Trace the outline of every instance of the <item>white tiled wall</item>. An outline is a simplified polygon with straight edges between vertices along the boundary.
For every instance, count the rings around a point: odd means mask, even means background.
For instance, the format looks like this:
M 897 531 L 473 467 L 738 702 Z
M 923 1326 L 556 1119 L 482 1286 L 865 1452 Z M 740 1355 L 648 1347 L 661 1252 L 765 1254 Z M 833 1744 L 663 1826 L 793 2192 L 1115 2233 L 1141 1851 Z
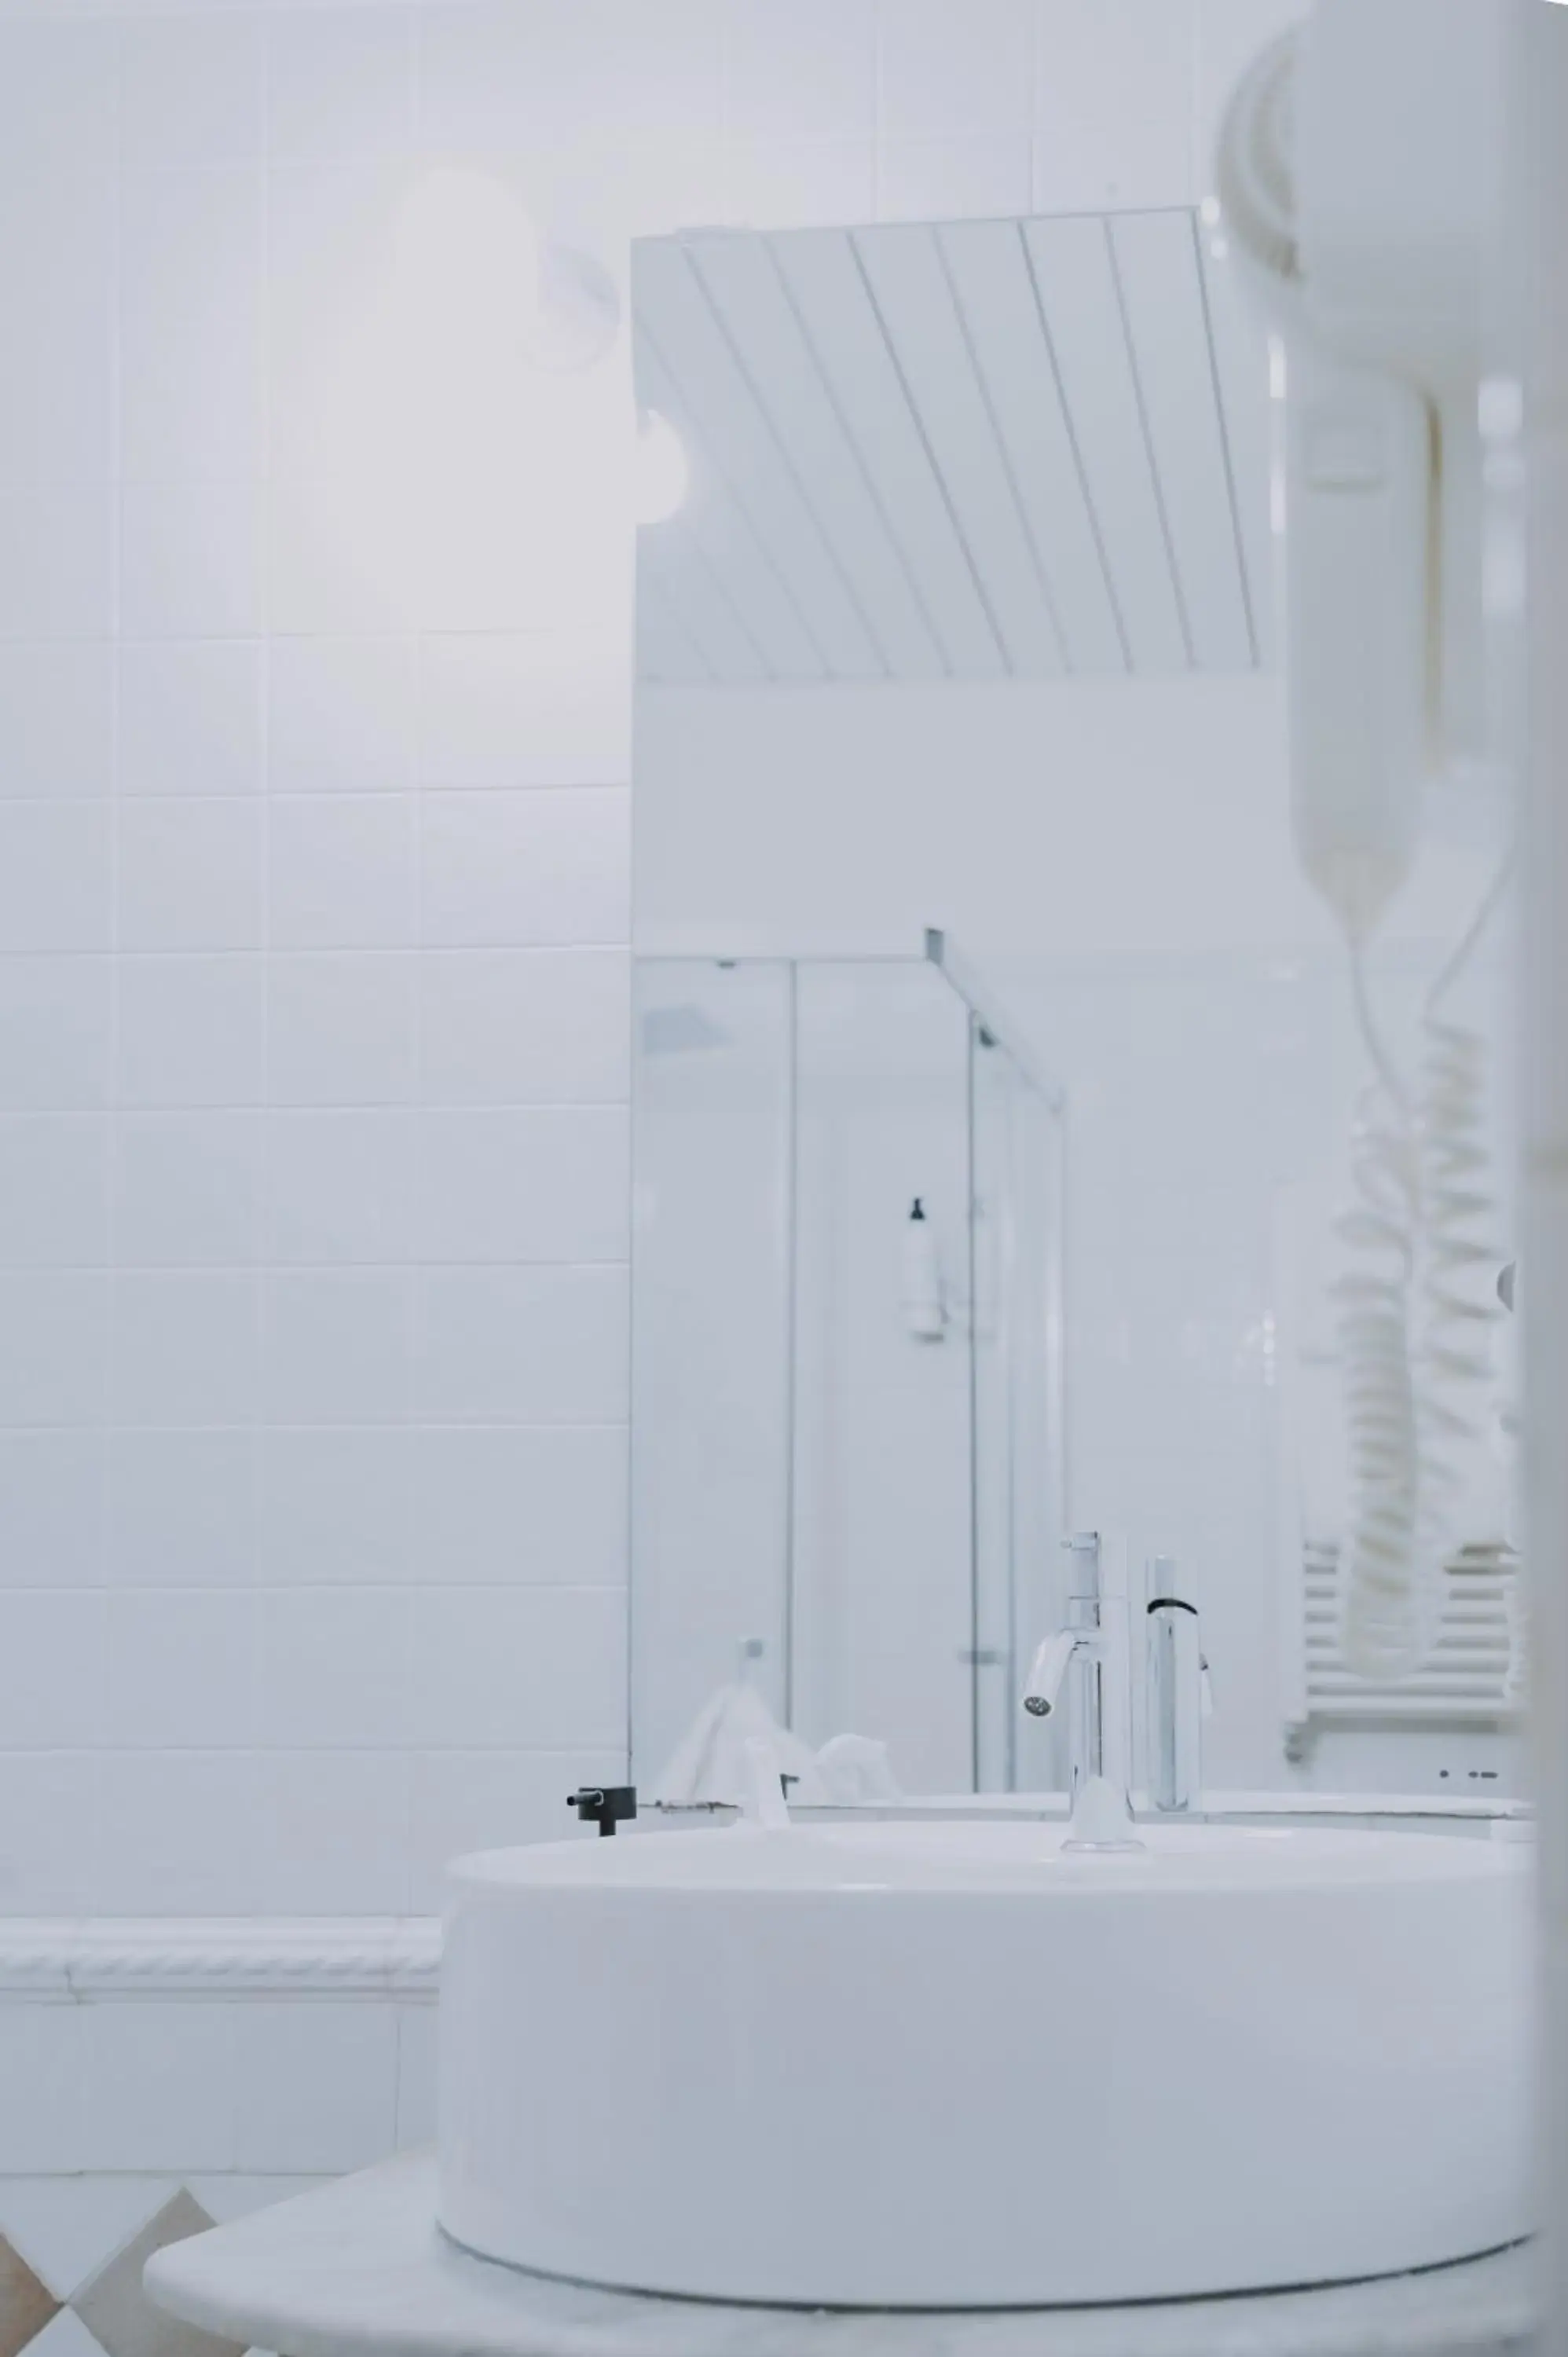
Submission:
M 1195 126 L 1234 52 L 1280 12 L 1263 0 L 437 0 L 437 5 L 7 16 L 0 35 L 0 1910 L 344 1912 L 434 1907 L 445 1855 L 557 1825 L 569 1782 L 615 1767 L 622 1736 L 628 754 L 624 350 L 591 380 L 531 377 L 507 333 L 516 198 L 621 269 L 628 233 L 724 219 L 777 221 L 1190 198 L 1201 176 Z

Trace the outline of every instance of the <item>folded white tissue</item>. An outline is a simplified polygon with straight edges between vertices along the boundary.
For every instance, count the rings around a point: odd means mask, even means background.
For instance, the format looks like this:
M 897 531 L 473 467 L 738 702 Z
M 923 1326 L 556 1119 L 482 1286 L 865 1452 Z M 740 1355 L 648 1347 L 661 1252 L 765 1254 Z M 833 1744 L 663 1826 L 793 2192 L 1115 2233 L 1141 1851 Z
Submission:
M 872 1804 L 901 1797 L 884 1742 L 849 1733 L 834 1737 L 816 1752 L 775 1719 L 755 1687 L 739 1681 L 720 1688 L 704 1706 L 653 1786 L 650 1798 L 668 1804 L 722 1803 L 746 1807 L 753 1790 L 755 1755 L 747 1746 L 765 1746 L 777 1760 L 780 1774 L 791 1780 L 789 1797 L 796 1805 Z

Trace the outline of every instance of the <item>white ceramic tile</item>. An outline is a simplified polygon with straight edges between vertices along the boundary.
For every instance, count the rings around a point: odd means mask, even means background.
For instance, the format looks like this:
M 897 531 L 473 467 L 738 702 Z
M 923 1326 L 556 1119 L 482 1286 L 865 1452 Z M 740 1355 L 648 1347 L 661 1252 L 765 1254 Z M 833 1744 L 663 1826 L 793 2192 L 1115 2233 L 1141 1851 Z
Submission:
M 122 467 L 126 479 L 168 483 L 206 477 L 243 477 L 257 471 L 263 452 L 263 178 L 258 165 L 231 169 L 153 173 L 128 178 L 123 197 L 119 383 Z
M 279 1748 L 377 1749 L 407 1742 L 413 1689 L 429 1684 L 431 1666 L 422 1661 L 415 1679 L 411 1653 L 410 1592 L 403 1589 L 339 1587 L 269 1589 L 259 1598 L 261 1622 L 258 1677 L 262 1711 L 270 1740 Z
M 250 793 L 262 784 L 263 746 L 262 649 L 253 641 L 214 640 L 125 644 L 120 651 L 118 780 L 122 793 L 201 796 Z
M 109 1323 L 109 1275 L 100 1271 L 38 1270 L 0 1273 L 0 1426 L 91 1425 L 102 1419 L 105 1403 Z
M 98 1745 L 103 1740 L 108 1684 L 106 1594 L 102 1589 L 0 1589 L 0 1719 L 9 1751 L 75 1749 Z
M 104 1740 L 110 1748 L 161 1749 L 242 1749 L 256 1743 L 260 1730 L 257 1718 L 258 1599 L 251 1590 L 186 1587 L 113 1590 L 106 1598 L 110 1663 Z
M 98 801 L 59 803 L 0 803 L 0 953 L 108 949 L 111 942 L 111 821 L 108 804 Z
M 91 1910 L 100 1902 L 99 1757 L 89 1749 L 15 1755 L 0 1765 L 0 1916 L 73 1916 Z M 10 2185 L 6 2188 L 6 2233 L 19 2242 L 20 2229 Z
M 420 1136 L 415 1115 L 394 1109 L 276 1112 L 268 1117 L 265 1254 L 276 1265 L 388 1264 L 415 1257 L 422 1232 L 418 1195 Z
M 436 1422 L 615 1422 L 624 1414 L 627 1379 L 627 1304 L 624 1274 L 611 1267 L 566 1270 L 532 1268 L 425 1270 L 419 1278 L 416 1316 L 415 1368 L 417 1413 Z
M 0 1265 L 25 1266 L 71 1266 L 103 1263 L 108 1248 L 108 1120 L 102 1114 L 63 1114 L 0 1117 Z
M 561 631 L 527 635 L 488 634 L 430 637 L 423 644 L 421 672 L 421 769 L 426 784 L 474 788 L 624 783 L 629 777 L 629 662 L 623 631 Z
M 114 382 L 113 333 L 116 221 L 113 177 L 102 168 L 62 168 L 34 174 L 10 165 L 11 149 L 0 147 L 0 300 L 7 324 L 7 365 L 0 383 L 0 483 L 16 489 L 76 482 L 107 483 L 113 472 Z M 48 269 L 40 265 L 39 222 L 47 222 Z
M 154 16 L 132 21 L 125 28 L 123 71 L 124 142 L 126 163 L 141 168 L 220 165 L 259 156 L 262 145 L 263 83 L 263 18 L 259 14 L 210 11 L 190 16 Z
M 103 485 L 86 485 L 0 493 L 0 640 L 104 637 L 110 629 L 113 611 L 113 492 Z
M 27 2345 L 37 2357 L 91 2357 L 102 2345 L 73 2309 L 66 2308 L 57 2312 Z
M 255 1415 L 259 1394 L 261 1349 L 258 1278 L 241 1271 L 121 1271 L 115 1276 L 113 1400 L 116 1419 L 132 1427 L 200 1427 L 245 1424 Z
M 413 956 L 371 952 L 274 955 L 269 962 L 268 1097 L 274 1105 L 348 1106 L 404 1103 L 415 1094 L 416 1004 L 419 967 Z
M 113 1205 L 116 1258 L 131 1266 L 232 1265 L 256 1259 L 260 1236 L 260 1195 L 263 1117 L 251 1112 L 125 1114 L 116 1125 Z
M 628 1556 L 627 1433 L 623 1426 L 534 1428 L 429 1426 L 417 1436 L 413 1461 L 417 1467 L 420 1577 L 429 1584 L 539 1583 L 611 1586 L 625 1580 Z
M 626 1114 L 616 1107 L 578 1107 L 556 1110 L 428 1112 L 419 1117 L 418 1258 L 433 1262 L 490 1261 L 569 1262 L 621 1261 L 627 1257 L 629 1179 Z
M 1207 193 L 1213 185 L 1213 153 L 1220 120 L 1238 81 L 1263 47 L 1308 13 L 1304 0 L 1197 0 L 1197 176 L 1200 192 Z
M 410 1711 L 415 1738 L 432 1746 L 564 1749 L 573 1745 L 614 1747 L 625 1739 L 627 1600 L 624 1590 L 489 1587 L 413 1590 L 413 1649 L 421 1670 Z
M 553 952 L 456 952 L 423 960 L 420 970 L 420 1092 L 425 1103 L 455 1104 L 624 1102 L 629 1086 L 629 978 L 627 954 L 618 949 Z
M 325 576 L 335 546 L 344 576 L 371 586 L 342 536 L 350 522 L 371 536 L 389 510 L 400 460 L 406 470 L 414 454 L 410 439 L 429 365 L 415 347 L 442 293 L 422 272 L 423 248 L 410 237 L 424 181 L 417 168 L 393 162 L 336 160 L 275 165 L 270 176 L 268 328 L 269 447 L 274 469 L 296 486 L 306 486 L 325 535 L 313 543 Z M 290 533 L 310 521 L 289 498 L 284 509 Z M 282 628 L 331 628 L 332 622 L 287 619 L 279 608 Z M 342 628 L 386 627 L 350 619 Z M 341 505 L 331 495 L 335 482 L 346 496 Z
M 399 1271 L 313 1271 L 274 1274 L 268 1279 L 265 1317 L 265 1397 L 269 1422 L 287 1425 L 376 1424 L 400 1421 L 409 1413 L 412 1278 Z
M 389 6 L 368 10 L 358 6 L 274 14 L 268 20 L 268 145 L 274 158 L 350 157 L 398 149 L 411 141 L 413 126 L 413 10 Z
M 874 0 L 741 0 L 725 10 L 727 124 L 731 137 L 743 140 L 799 135 L 819 138 L 874 135 L 876 125 L 876 13 Z
M 91 2144 L 94 2166 L 108 2170 L 185 2170 L 232 2168 L 237 2158 L 239 2104 L 237 2025 L 246 2008 L 190 1999 L 159 2003 L 110 2002 L 81 2008 L 87 2029 L 86 2067 Z
M 96 1585 L 103 1577 L 103 1442 L 95 1431 L 0 1431 L 0 1585 L 61 1587 Z
M 267 1581 L 285 1586 L 364 1582 L 383 1586 L 426 1576 L 425 1540 L 432 1524 L 424 1512 L 424 1434 L 412 1446 L 406 1432 L 386 1429 L 271 1429 L 264 1437 L 262 1508 L 262 1572 Z
M 742 144 L 732 153 L 730 188 L 733 214 L 737 224 L 757 229 L 856 225 L 876 218 L 877 148 L 874 139 L 768 139 Z
M 112 1040 L 111 966 L 105 958 L 69 957 L 16 957 L 0 961 L 0 1106 L 12 1111 L 94 1108 L 107 1102 Z
M 60 643 L 0 646 L 0 792 L 30 797 L 102 795 L 113 783 L 113 657 L 106 645 Z
M 332 791 L 360 792 L 405 790 L 415 782 L 417 645 L 409 638 L 337 639 L 281 637 L 273 641 L 270 662 L 268 755 L 271 786 L 281 794 Z
M 100 166 L 113 151 L 118 128 L 119 51 L 117 29 L 106 24 L 37 17 L 0 25 L 0 148 L 17 172 L 46 167 L 63 174 Z
M 86 2024 L 89 2008 L 68 2006 L 11 2006 L 0 2008 L 0 2083 L 6 2088 L 6 2101 L 0 2108 L 0 2170 L 22 2174 L 70 2172 L 86 2167 L 89 2146 L 86 2110 Z
M 398 2057 L 396 2006 L 390 2001 L 338 2007 L 262 2000 L 238 2009 L 242 2083 L 238 2153 L 241 2169 L 338 2172 L 362 2168 L 386 2157 L 395 2146 Z
M 127 483 L 121 499 L 120 606 L 122 627 L 131 638 L 244 637 L 255 633 L 263 619 L 259 494 L 250 483 L 192 480 L 177 484 Z
M 271 811 L 269 906 L 272 943 L 278 949 L 404 947 L 415 939 L 417 896 L 415 805 L 412 796 L 274 799 Z
M 562 242 L 618 260 L 625 239 L 672 234 L 687 229 L 729 226 L 736 219 L 730 199 L 734 147 L 715 139 L 676 142 L 643 136 L 575 149 L 552 187 L 552 211 L 560 218 Z
M 282 1914 L 403 1913 L 409 1904 L 408 1838 L 411 1772 L 408 1755 L 402 1749 L 274 1752 L 261 1762 L 264 1795 L 257 1852 L 252 1862 L 251 1903 Z
M 971 135 L 944 138 L 888 140 L 879 148 L 877 217 L 882 221 L 1008 218 L 1028 212 L 1031 202 L 1032 153 L 1027 135 L 995 138 Z
M 1034 31 L 1032 0 L 969 0 L 958 10 L 947 0 L 885 0 L 881 9 L 881 129 L 887 137 L 973 133 L 1004 135 L 1027 131 L 1033 82 Z
M 497 398 L 477 420 L 467 419 L 456 394 L 445 402 L 440 453 L 427 458 L 413 489 L 417 500 L 417 621 L 429 633 L 512 635 L 562 630 L 574 635 L 600 627 L 606 613 L 627 612 L 633 547 L 627 515 L 604 464 L 618 425 L 607 418 L 563 414 L 562 389 L 582 379 L 532 371 L 532 383 L 519 379 L 513 404 Z M 465 382 L 482 373 L 488 362 L 482 350 L 465 365 Z M 602 400 L 602 387 L 593 387 L 587 398 Z
M 139 2177 L 82 2176 L 65 2180 L 57 2179 L 9 2179 L 6 2188 L 6 2233 L 58 2298 L 68 2298 L 97 2272 L 106 2256 L 124 2248 L 177 2189 L 170 2180 Z M 91 2352 L 73 2349 L 70 2357 L 91 2357 Z
M 318 472 L 277 479 L 270 486 L 267 524 L 267 596 L 270 625 L 277 632 L 339 636 L 395 633 L 413 627 L 417 615 L 420 550 L 406 485 L 390 466 L 363 462 L 332 468 L 318 459 Z
M 253 1912 L 263 1902 L 258 1896 L 258 1862 L 268 1831 L 264 1757 L 238 1749 L 190 1751 L 132 1749 L 102 1755 L 101 1814 L 102 1859 L 95 1896 L 95 1905 L 109 1914 L 219 1916 Z M 195 2158 L 187 2154 L 178 2166 L 188 2169 Z
M 433 797 L 423 817 L 423 934 L 427 943 L 462 946 L 609 945 L 627 940 L 628 891 L 628 795 L 621 789 L 579 789 Z
M 584 1783 L 619 1781 L 626 1772 L 625 1734 L 602 1748 L 555 1751 L 441 1749 L 414 1757 L 411 1847 L 413 1876 L 410 1904 L 416 1912 L 440 1912 L 449 1900 L 445 1871 L 451 1859 L 475 1850 L 518 1846 L 542 1840 L 599 1837 L 580 1825 L 565 1797 Z
M 405 2003 L 398 2007 L 397 2101 L 396 2140 L 399 2151 L 414 2149 L 434 2142 L 435 2135 L 436 2061 L 438 2021 L 436 2007 L 429 2003 Z
M 594 135 L 660 135 L 674 139 L 720 135 L 723 124 L 722 0 L 663 0 L 655 13 L 635 0 L 543 0 L 521 16 L 507 0 L 478 0 L 478 4 L 451 11 L 427 10 L 422 23 L 422 113 L 424 138 L 436 150 L 508 151 L 566 145 Z
M 250 1431 L 142 1431 L 112 1434 L 108 1442 L 107 1556 L 110 1580 L 131 1587 L 232 1587 L 252 1579 L 255 1572 L 258 1437 Z
M 265 969 L 260 957 L 189 955 L 181 957 L 140 956 L 124 959 L 119 964 L 118 1102 L 131 1107 L 260 1104 L 264 1095 Z
M 1195 0 L 1039 0 L 1039 59 L 1036 122 L 1036 208 L 1044 211 L 1190 203 L 1196 193 L 1191 133 L 1196 48 Z
M 184 798 L 124 802 L 118 813 L 117 909 L 120 943 L 132 951 L 248 949 L 261 944 L 263 928 L 264 816 L 255 799 Z

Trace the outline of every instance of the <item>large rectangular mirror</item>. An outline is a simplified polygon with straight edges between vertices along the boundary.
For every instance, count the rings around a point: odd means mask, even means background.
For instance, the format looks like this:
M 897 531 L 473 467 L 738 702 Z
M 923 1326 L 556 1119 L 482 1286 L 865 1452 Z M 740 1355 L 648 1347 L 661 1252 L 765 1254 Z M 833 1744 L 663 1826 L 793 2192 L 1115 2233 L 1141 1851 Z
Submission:
M 1039 1789 L 1060 1781 L 1058 1738 L 1017 1710 L 1024 1664 L 1063 1607 L 1062 1537 L 1078 1523 L 1125 1533 L 1136 1599 L 1146 1563 L 1170 1556 L 1200 1608 L 1215 1695 L 1206 1772 L 1231 1792 L 1316 1783 L 1412 1791 L 1507 1781 L 1511 1715 L 1504 1517 L 1478 1507 L 1437 1670 L 1397 1695 L 1346 1676 L 1335 1609 L 1346 1478 L 1320 1265 L 1360 1065 L 1339 952 L 1290 852 L 1280 683 L 1272 664 L 1268 362 L 1197 215 L 1173 211 L 678 237 L 636 249 L 633 294 L 642 479 L 634 802 L 636 983 L 632 1736 L 638 1781 L 692 1798 L 736 1798 L 733 1732 L 755 1706 L 798 1738 L 797 1765 L 848 1736 L 849 1785 L 930 1795 Z M 1484 827 L 1455 820 L 1380 949 L 1378 987 L 1405 1019 L 1492 856 Z

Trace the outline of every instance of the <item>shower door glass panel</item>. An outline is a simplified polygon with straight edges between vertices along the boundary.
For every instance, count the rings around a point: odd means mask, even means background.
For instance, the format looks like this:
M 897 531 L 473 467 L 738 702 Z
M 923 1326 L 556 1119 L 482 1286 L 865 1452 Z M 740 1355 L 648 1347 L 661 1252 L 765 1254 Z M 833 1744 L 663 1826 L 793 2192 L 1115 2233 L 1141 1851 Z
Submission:
M 633 1678 L 632 1738 L 639 1773 L 656 1771 L 711 1693 L 746 1668 L 777 1717 L 787 1718 L 790 1490 L 793 972 L 788 963 L 663 960 L 640 963 L 634 983 L 634 1254 L 631 1494 L 634 1565 L 631 1608 L 634 1661 L 657 1663 L 657 1675 Z

